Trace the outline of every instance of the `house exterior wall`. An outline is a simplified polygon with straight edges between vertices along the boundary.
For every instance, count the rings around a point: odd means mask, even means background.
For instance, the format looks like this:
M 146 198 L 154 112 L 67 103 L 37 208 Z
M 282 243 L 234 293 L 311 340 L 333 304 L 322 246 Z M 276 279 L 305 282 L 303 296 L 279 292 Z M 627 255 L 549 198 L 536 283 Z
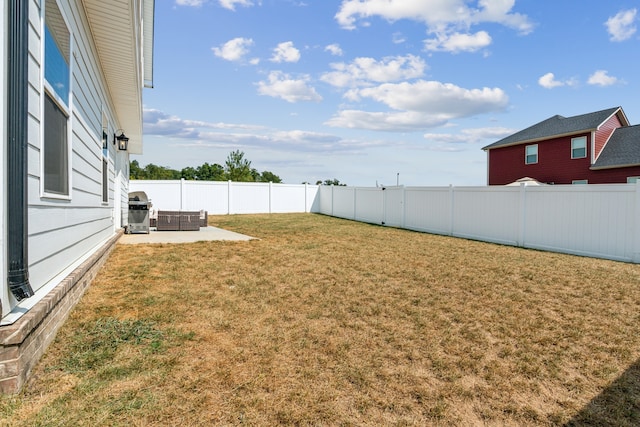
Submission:
M 544 183 L 565 184 L 572 184 L 572 180 L 587 180 L 589 184 L 626 183 L 628 177 L 640 175 L 640 167 L 635 167 L 595 170 L 590 170 L 593 146 L 591 133 L 584 133 L 532 143 L 495 148 L 488 150 L 488 162 L 489 166 L 488 185 L 505 185 L 524 177 L 530 177 Z M 571 159 L 571 139 L 580 136 L 587 136 L 587 154 L 585 158 Z M 538 144 L 538 163 L 525 165 L 525 146 Z M 608 126 L 600 132 L 601 136 L 606 135 Z
M 612 117 L 608 119 L 605 123 L 598 128 L 595 133 L 595 138 L 593 162 L 597 159 L 605 145 L 616 128 L 621 127 L 622 125 L 617 115 L 613 115 Z
M 43 63 L 44 59 L 43 36 L 45 3 L 34 0 L 29 5 L 29 102 L 28 133 L 29 269 L 30 283 L 38 299 L 38 290 L 46 292 L 54 283 L 62 279 L 61 275 L 84 256 L 97 248 L 114 234 L 114 191 L 115 173 L 120 163 L 128 163 L 128 153 L 118 153 L 109 140 L 107 151 L 103 153 L 102 140 L 103 112 L 108 118 L 107 135 L 112 135 L 117 126 L 90 33 L 87 21 L 83 13 L 82 5 L 77 0 L 59 0 L 58 6 L 71 34 L 69 118 L 68 123 L 71 146 L 70 198 L 48 198 L 43 191 L 43 141 L 46 130 L 43 125 L 44 97 L 45 92 Z M 2 290 L 2 316 L 6 315 L 18 304 L 5 285 Z M 102 170 L 103 155 L 108 159 L 108 202 L 103 204 L 102 195 L 103 183 Z M 126 178 L 122 185 L 129 184 Z
M 93 279 L 123 231 L 121 227 L 127 224 L 129 174 L 129 152 L 117 150 L 112 142 L 114 133 L 121 128 L 116 112 L 122 116 L 125 103 L 111 98 L 114 79 L 108 80 L 103 55 L 99 55 L 96 47 L 94 38 L 86 14 L 87 0 L 24 0 L 28 4 L 27 113 L 28 267 L 29 283 L 36 294 L 18 302 L 9 289 L 7 278 L 7 210 L 20 207 L 7 206 L 7 177 L 3 176 L 0 187 L 0 278 L 0 392 L 17 392 L 25 382 L 32 368 L 55 336 L 57 330 Z M 45 104 L 48 93 L 67 118 L 66 139 L 60 138 L 55 142 L 67 140 L 68 146 L 68 187 L 56 194 L 58 186 L 46 193 L 44 183 L 44 137 L 66 135 L 54 123 L 63 116 L 52 114 L 54 126 L 44 124 Z M 11 107 L 7 102 L 7 57 L 9 2 L 3 2 L 0 11 L 0 71 L 0 143 L 0 166 L 5 174 L 7 169 L 7 113 Z M 45 71 L 45 18 L 52 34 L 62 29 L 64 55 L 52 48 L 55 66 Z M 64 79 L 61 86 L 54 85 L 44 73 L 61 69 L 69 72 L 68 85 Z M 119 45 L 127 48 L 131 42 L 136 55 L 142 55 L 142 40 L 132 33 L 133 38 Z M 119 12 L 121 2 L 106 1 L 94 4 L 101 9 Z M 50 18 L 46 16 L 47 5 L 53 5 L 60 11 Z M 142 124 L 127 116 L 128 123 L 140 133 Z M 141 9 L 141 0 L 131 0 L 135 10 Z M 59 87 L 68 87 L 68 100 L 65 90 L 59 93 Z M 103 134 L 107 135 L 107 146 L 103 148 Z M 153 3 L 149 1 L 144 5 L 152 11 Z M 137 140 L 137 149 L 141 150 L 142 142 Z M 140 12 L 131 19 L 142 19 Z M 47 55 L 47 65 L 53 59 Z

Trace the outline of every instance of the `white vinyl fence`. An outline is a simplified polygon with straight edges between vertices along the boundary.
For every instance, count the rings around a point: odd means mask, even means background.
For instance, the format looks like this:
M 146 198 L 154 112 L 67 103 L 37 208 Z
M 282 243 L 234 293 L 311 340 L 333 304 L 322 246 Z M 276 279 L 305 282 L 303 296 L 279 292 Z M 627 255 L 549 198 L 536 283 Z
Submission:
M 187 210 L 192 211 L 206 210 L 210 215 L 223 214 L 291 213 L 302 212 L 318 212 L 316 200 L 318 185 L 298 185 L 263 183 L 249 183 L 210 181 L 165 180 L 130 180 L 130 191 L 144 191 L 156 210 Z
M 640 263 L 640 184 L 530 186 L 452 187 L 355 187 L 196 181 L 151 181 L 131 180 L 130 191 L 144 191 L 152 201 L 154 210 L 207 210 L 209 214 L 240 214 L 314 212 L 357 221 L 522 247 L 630 262 Z
M 320 213 L 337 217 L 370 223 L 529 248 L 630 262 L 640 263 L 640 183 L 633 184 L 499 187 L 398 187 L 372 188 L 321 186 L 319 190 Z

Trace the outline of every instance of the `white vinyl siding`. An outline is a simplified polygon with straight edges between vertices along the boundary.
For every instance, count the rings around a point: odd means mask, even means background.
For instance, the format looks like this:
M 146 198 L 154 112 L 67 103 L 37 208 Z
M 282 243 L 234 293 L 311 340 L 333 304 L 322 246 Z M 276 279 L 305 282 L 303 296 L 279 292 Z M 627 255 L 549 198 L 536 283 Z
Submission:
M 571 143 L 571 159 L 587 158 L 587 138 L 584 136 L 576 138 L 572 138 Z
M 29 1 L 29 103 L 28 129 L 29 259 L 30 282 L 37 295 L 29 300 L 37 299 L 64 277 L 66 272 L 110 238 L 114 232 L 114 217 L 122 215 L 113 211 L 116 168 L 128 162 L 128 153 L 116 153 L 112 143 L 107 144 L 107 152 L 103 151 L 102 136 L 102 118 L 104 114 L 110 126 L 117 126 L 116 115 L 112 107 L 109 93 L 82 3 L 72 0 Z M 67 180 L 68 188 L 60 190 L 65 196 L 53 193 L 48 178 L 45 163 L 53 158 L 47 158 L 47 138 L 53 133 L 47 122 L 48 96 L 67 117 Z M 68 49 L 69 71 L 68 96 L 64 99 L 64 84 L 56 86 L 54 80 L 59 80 L 46 72 L 45 20 L 47 16 L 45 9 L 56 7 L 69 34 L 68 48 L 64 46 L 61 51 Z M 17 304 L 7 296 L 2 296 L 2 316 L 6 316 Z M 121 180 L 121 187 L 127 189 L 128 180 Z M 127 191 L 120 190 L 126 198 Z
M 529 145 L 525 147 L 525 164 L 534 164 L 538 163 L 538 146 L 537 144 L 535 145 Z

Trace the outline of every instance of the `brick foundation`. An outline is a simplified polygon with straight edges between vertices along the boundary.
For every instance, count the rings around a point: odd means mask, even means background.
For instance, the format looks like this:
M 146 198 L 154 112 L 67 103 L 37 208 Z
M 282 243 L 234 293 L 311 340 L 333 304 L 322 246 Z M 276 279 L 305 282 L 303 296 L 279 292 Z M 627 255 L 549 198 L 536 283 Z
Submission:
M 91 283 L 106 260 L 122 233 L 120 230 L 90 257 L 73 271 L 30 310 L 14 323 L 10 325 L 0 327 L 0 393 L 18 393 L 26 382 L 33 368 L 54 338 L 57 332 Z

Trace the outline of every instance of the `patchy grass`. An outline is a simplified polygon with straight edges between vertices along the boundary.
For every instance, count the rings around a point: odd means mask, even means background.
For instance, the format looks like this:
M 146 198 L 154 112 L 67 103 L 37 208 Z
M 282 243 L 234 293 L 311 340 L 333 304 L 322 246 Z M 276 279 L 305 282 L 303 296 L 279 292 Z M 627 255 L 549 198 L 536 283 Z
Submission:
M 187 245 L 119 245 L 40 363 L 22 394 L 0 398 L 1 425 L 390 425 L 637 425 L 640 421 L 640 266 L 635 265 L 527 250 L 374 226 L 309 214 L 210 217 L 209 223 L 262 239 L 248 242 L 201 242 Z

